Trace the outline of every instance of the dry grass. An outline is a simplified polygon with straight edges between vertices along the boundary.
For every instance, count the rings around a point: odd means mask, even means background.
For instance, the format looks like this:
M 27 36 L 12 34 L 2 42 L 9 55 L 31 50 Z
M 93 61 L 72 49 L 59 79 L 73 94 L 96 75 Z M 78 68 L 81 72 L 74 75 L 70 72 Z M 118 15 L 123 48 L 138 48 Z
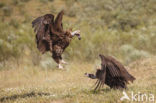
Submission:
M 70 63 L 70 65 L 66 66 L 66 70 L 50 69 L 44 70 L 38 67 L 32 67 L 20 65 L 20 66 L 14 69 L 4 70 L 0 71 L 0 101 L 3 102 L 9 103 L 13 102 L 20 103 L 43 103 L 85 103 L 112 103 L 116 102 L 121 103 L 120 98 L 122 95 L 122 91 L 116 90 L 110 90 L 106 85 L 101 91 L 97 91 L 96 93 L 92 92 L 93 88 L 91 88 L 95 81 L 84 77 L 84 73 L 87 72 L 93 72 L 96 70 L 94 69 L 95 65 L 94 64 L 84 63 L 78 64 L 80 63 Z M 143 93 L 152 93 L 156 96 L 156 58 L 154 57 L 155 58 L 151 58 L 144 60 L 140 60 L 135 62 L 128 66 L 128 71 L 136 77 L 136 81 L 132 84 L 129 84 L 128 87 L 129 89 L 125 91 L 129 94 L 132 90 L 136 93 L 140 92 Z M 125 100 L 124 103 L 130 102 Z

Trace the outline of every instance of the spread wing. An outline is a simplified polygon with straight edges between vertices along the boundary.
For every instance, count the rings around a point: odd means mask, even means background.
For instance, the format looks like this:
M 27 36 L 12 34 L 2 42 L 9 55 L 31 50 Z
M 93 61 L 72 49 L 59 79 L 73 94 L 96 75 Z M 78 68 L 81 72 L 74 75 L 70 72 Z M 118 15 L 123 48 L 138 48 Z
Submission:
M 45 27 L 43 23 L 44 17 L 42 16 L 40 17 L 39 17 L 32 21 L 32 26 L 34 29 L 35 34 L 36 32 L 36 43 L 41 40 L 42 40 L 43 37 L 45 32 Z
M 49 22 L 49 18 L 52 19 L 54 19 L 52 17 L 54 16 L 50 14 L 48 14 L 40 17 L 39 17 L 32 21 L 32 26 L 34 29 L 35 34 L 36 32 L 36 39 L 37 47 L 41 53 L 43 53 L 48 50 L 49 50 L 49 47 L 47 42 L 45 41 L 47 40 L 43 40 L 43 38 L 50 29 L 47 29 L 50 27 L 48 27 L 44 24 Z
M 120 76 L 124 77 L 126 81 L 131 81 L 132 82 L 136 79 L 130 74 L 129 74 L 125 67 L 118 61 L 115 59 L 109 56 L 110 61 L 110 63 L 111 61 L 115 68 L 116 67 L 120 72 Z
M 119 62 L 113 58 L 109 56 L 107 57 L 106 57 L 102 55 L 100 55 L 102 64 L 100 65 L 102 65 L 102 69 L 106 69 L 104 68 L 108 69 L 108 70 L 112 77 L 123 77 L 124 78 L 126 82 L 131 81 L 131 82 L 136 79 L 131 75 L 130 75 L 123 65 Z
M 63 32 L 63 26 L 62 22 L 64 11 L 63 10 L 59 12 L 55 20 L 54 25 L 55 30 L 59 32 Z

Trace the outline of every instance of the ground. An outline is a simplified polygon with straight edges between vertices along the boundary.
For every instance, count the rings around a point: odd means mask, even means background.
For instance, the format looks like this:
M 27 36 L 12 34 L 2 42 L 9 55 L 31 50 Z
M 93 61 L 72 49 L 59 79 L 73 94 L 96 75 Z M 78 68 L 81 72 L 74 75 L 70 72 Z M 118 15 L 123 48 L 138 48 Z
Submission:
M 3 70 L 0 71 L 0 102 L 13 103 L 121 103 L 120 99 L 123 95 L 121 90 L 111 90 L 109 87 L 105 86 L 99 91 L 94 92 L 92 87 L 96 80 L 92 80 L 84 76 L 84 72 L 89 72 L 94 73 L 95 71 L 95 64 L 93 63 L 75 63 L 70 62 L 65 68 L 65 70 L 51 69 L 42 69 L 37 66 L 35 67 L 31 67 L 27 66 L 23 67 L 23 65 L 19 65 L 13 69 Z M 137 94 L 142 94 L 146 93 L 149 99 L 150 94 L 156 95 L 156 58 L 154 57 L 152 58 L 148 58 L 143 60 L 139 60 L 135 62 L 134 62 L 127 66 L 128 71 L 135 77 L 136 77 L 136 80 L 128 85 L 128 89 L 124 91 L 129 95 L 132 91 Z M 131 103 L 131 101 L 125 100 L 124 99 L 123 103 Z M 150 101 L 148 100 L 143 102 L 145 102 L 145 103 Z

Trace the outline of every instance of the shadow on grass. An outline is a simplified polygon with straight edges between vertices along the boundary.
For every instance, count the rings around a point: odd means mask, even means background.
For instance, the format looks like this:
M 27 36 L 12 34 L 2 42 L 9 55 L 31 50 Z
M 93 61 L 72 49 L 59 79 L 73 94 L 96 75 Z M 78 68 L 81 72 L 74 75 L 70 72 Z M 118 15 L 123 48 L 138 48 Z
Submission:
M 84 90 L 83 93 L 88 94 L 101 94 L 101 92 L 107 93 L 111 91 L 111 89 L 109 88 L 103 88 L 105 89 L 101 89 L 94 91 L 95 90 L 91 90 L 87 91 L 89 90 Z
M 101 89 L 101 91 L 106 92 L 106 93 L 111 91 L 111 89 L 109 88 L 104 88 L 106 89 Z
M 8 100 L 13 100 L 21 98 L 33 97 L 40 96 L 49 96 L 51 94 L 49 93 L 38 92 L 38 93 L 33 92 L 29 92 L 31 93 L 20 94 L 16 94 L 11 96 L 7 96 L 0 98 L 0 102 L 2 102 Z

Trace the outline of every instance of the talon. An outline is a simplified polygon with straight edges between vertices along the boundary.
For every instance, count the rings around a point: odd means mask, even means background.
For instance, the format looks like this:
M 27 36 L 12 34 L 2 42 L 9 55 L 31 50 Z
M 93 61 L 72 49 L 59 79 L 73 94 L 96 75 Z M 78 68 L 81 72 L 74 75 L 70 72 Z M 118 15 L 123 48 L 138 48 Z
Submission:
M 61 69 L 63 69 L 63 66 L 59 64 L 58 68 Z

